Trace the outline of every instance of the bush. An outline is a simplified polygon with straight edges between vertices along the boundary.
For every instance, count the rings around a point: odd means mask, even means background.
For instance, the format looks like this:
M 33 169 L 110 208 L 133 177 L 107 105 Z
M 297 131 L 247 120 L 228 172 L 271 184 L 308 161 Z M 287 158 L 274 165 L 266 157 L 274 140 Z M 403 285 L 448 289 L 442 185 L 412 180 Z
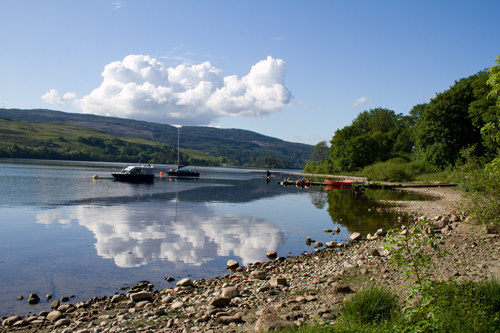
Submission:
M 360 324 L 366 324 L 371 322 L 390 319 L 390 318 L 397 310 L 399 308 L 397 298 L 388 288 L 377 286 L 368 286 L 352 296 L 349 300 L 346 301 L 342 307 L 341 311 L 345 320 L 356 322 Z
M 416 176 L 425 173 L 436 172 L 437 168 L 425 162 L 408 162 L 404 158 L 398 157 L 385 162 L 376 163 L 366 167 L 360 173 L 365 177 L 371 180 L 397 182 L 414 180 Z

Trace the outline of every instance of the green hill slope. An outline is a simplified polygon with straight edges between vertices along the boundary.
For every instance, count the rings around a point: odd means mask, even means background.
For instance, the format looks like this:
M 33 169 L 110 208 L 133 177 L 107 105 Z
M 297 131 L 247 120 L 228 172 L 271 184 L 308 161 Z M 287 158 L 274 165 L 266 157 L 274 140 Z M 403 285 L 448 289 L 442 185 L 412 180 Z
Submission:
M 124 148 L 111 144 L 112 138 L 119 138 L 129 143 L 141 144 L 152 147 L 145 150 L 164 145 L 170 150 L 177 145 L 177 129 L 170 125 L 125 119 L 92 115 L 68 113 L 57 111 L 43 110 L 0 109 L 0 117 L 4 118 L 1 131 L 0 146 L 4 147 L 4 151 L 13 144 L 36 148 L 69 149 L 73 151 L 84 149 L 99 155 L 105 154 L 95 150 L 95 146 L 85 147 L 80 146 L 85 142 L 74 141 L 73 137 L 89 137 L 102 138 L 108 146 L 108 161 L 112 154 L 116 159 L 119 154 L 115 150 Z M 309 159 L 313 146 L 304 144 L 287 142 L 279 139 L 266 136 L 250 131 L 235 129 L 224 129 L 196 126 L 184 126 L 181 133 L 181 151 L 189 154 L 184 161 L 199 165 L 233 165 L 276 168 L 302 168 Z M 42 140 L 49 140 L 61 147 L 48 147 L 41 144 Z M 68 144 L 58 142 L 54 139 L 61 135 L 68 138 Z M 8 118 L 27 122 L 22 125 L 7 123 Z M 29 128 L 28 123 L 45 126 Z M 97 160 L 95 155 L 92 160 Z M 103 152 L 107 149 L 103 146 Z

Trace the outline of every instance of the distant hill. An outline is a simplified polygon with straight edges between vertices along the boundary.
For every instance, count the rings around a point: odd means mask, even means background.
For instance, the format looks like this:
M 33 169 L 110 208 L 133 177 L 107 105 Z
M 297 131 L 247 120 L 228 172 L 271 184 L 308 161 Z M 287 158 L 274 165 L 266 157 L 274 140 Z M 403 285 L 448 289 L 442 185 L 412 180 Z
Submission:
M 203 164 L 208 165 L 215 165 L 232 164 L 242 166 L 301 168 L 308 162 L 313 146 L 305 144 L 289 142 L 250 131 L 238 129 L 225 129 L 197 126 L 182 126 L 180 145 L 182 151 L 192 156 L 196 156 L 196 163 L 205 156 L 209 156 Z M 63 123 L 77 126 L 71 130 L 76 132 L 78 127 L 83 127 L 97 130 L 101 133 L 120 138 L 136 138 L 177 147 L 177 128 L 170 125 L 112 117 L 73 113 L 41 109 L 24 110 L 20 109 L 0 109 L 0 117 L 28 122 L 36 124 L 53 123 Z M 4 129 L 2 136 L 7 135 L 8 129 Z

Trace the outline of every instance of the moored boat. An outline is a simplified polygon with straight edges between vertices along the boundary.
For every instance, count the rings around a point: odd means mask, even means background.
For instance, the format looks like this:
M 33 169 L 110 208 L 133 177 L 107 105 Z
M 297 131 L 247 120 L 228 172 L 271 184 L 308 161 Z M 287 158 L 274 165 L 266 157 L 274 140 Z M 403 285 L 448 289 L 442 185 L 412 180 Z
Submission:
M 123 168 L 120 172 L 116 173 L 110 173 L 117 181 L 138 182 L 154 182 L 154 167 L 150 165 L 144 166 L 146 165 L 137 165 L 135 166 L 130 166 Z
M 325 182 L 327 185 L 336 186 L 345 186 L 349 187 L 352 186 L 352 182 L 339 181 L 331 180 L 325 180 Z
M 180 128 L 178 128 L 178 129 L 178 145 L 177 149 L 178 155 L 178 166 L 176 170 L 174 172 L 171 168 L 167 173 L 169 177 L 182 178 L 199 178 L 200 174 L 199 172 L 191 170 L 187 170 L 181 169 L 187 166 L 181 165 L 180 164 L 179 144 Z

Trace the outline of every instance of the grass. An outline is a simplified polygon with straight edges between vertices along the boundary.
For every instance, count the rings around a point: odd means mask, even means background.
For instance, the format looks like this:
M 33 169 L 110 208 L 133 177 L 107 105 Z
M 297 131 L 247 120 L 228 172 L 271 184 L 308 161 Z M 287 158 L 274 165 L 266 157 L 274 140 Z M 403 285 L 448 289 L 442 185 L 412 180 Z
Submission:
M 307 323 L 294 332 L 319 332 L 365 332 L 369 333 L 388 332 L 449 332 L 453 333 L 486 332 L 500 332 L 500 281 L 497 277 L 480 282 L 465 282 L 460 284 L 455 281 L 441 282 L 435 281 L 425 293 L 424 298 L 432 301 L 424 304 L 417 301 L 411 316 L 409 311 L 402 311 L 397 296 L 387 288 L 378 286 L 368 286 L 346 299 L 340 310 L 342 316 L 337 319 L 335 325 L 318 321 Z M 288 329 L 282 332 L 292 332 Z

